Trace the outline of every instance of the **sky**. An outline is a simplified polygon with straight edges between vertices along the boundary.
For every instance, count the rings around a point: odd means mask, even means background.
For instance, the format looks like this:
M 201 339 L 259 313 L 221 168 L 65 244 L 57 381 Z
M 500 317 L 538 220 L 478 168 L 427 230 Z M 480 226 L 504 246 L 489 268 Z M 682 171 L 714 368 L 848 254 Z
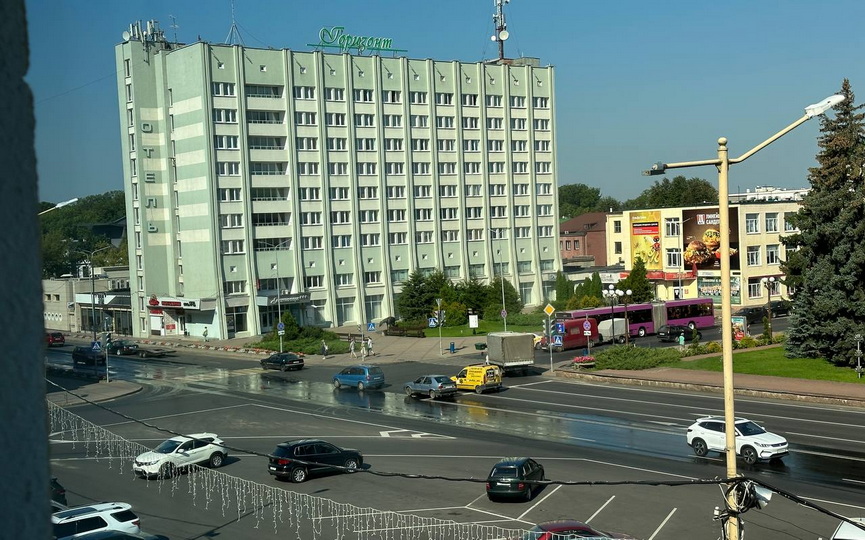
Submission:
M 865 97 L 863 70 L 865 3 L 860 0 L 728 0 L 724 2 L 697 2 L 690 0 L 592 2 L 588 0 L 512 0 L 504 7 L 510 37 L 505 46 L 506 57 L 530 56 L 554 66 L 559 185 L 580 183 L 599 188 L 602 195 L 624 200 L 635 197 L 659 178 L 640 176 L 652 163 L 715 159 L 718 137 L 727 137 L 731 159 L 741 155 L 804 115 L 804 107 L 839 91 L 844 78 Z M 123 189 L 114 50 L 131 21 L 156 19 L 170 40 L 225 43 L 232 27 L 231 0 L 89 0 L 26 0 L 30 49 L 28 81 L 34 94 L 40 201 L 54 202 Z M 298 1 L 234 0 L 233 13 L 240 36 L 246 47 L 309 50 L 321 27 L 343 25 L 350 34 L 392 38 L 394 48 L 407 49 L 409 57 L 475 62 L 496 57 L 497 47 L 492 41 L 494 0 L 434 0 Z M 730 192 L 742 192 L 757 186 L 808 187 L 808 168 L 815 166 L 820 124 L 815 118 L 730 170 Z M 673 170 L 667 176 L 701 177 L 718 184 L 714 167 Z

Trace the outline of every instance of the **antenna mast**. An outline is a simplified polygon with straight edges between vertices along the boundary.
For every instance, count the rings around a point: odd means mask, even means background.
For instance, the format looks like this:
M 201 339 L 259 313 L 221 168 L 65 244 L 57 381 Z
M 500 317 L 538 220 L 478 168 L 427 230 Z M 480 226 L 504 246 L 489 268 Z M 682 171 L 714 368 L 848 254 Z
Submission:
M 511 0 L 493 0 L 496 7 L 496 12 L 493 16 L 493 20 L 496 27 L 494 36 L 492 36 L 492 41 L 498 42 L 499 56 L 498 60 L 500 61 L 504 60 L 504 42 L 508 39 L 509 35 L 508 31 L 506 30 L 507 26 L 503 9 L 503 4 L 508 4 Z
M 171 21 L 171 27 L 174 31 L 174 42 L 177 43 L 177 28 L 179 27 L 176 23 L 176 17 L 172 15 L 168 15 Z
M 225 43 L 230 45 L 243 44 L 243 41 L 236 24 L 235 13 L 234 0 L 231 0 L 231 20 L 232 22 L 228 36 L 226 38 Z

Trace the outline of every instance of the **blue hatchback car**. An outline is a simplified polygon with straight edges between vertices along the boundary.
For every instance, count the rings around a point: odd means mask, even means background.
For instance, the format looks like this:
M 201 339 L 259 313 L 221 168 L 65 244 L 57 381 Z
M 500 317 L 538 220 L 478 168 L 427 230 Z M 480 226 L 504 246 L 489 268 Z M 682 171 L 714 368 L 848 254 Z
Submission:
M 338 389 L 344 386 L 357 388 L 361 391 L 365 389 L 380 388 L 384 386 L 385 382 L 384 374 L 380 367 L 371 365 L 355 365 L 346 368 L 333 376 L 333 386 Z

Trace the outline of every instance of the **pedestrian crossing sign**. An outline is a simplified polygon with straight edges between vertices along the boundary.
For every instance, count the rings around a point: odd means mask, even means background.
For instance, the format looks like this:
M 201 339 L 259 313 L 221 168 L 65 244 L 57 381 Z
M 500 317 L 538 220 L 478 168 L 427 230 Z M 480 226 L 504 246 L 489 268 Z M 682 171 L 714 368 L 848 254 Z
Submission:
M 370 332 L 374 332 L 376 326 L 374 322 L 369 322 L 367 327 L 367 331 Z
M 92 341 L 91 343 L 91 347 L 92 351 L 96 352 L 100 352 L 101 350 L 101 345 L 99 341 Z
M 560 347 L 563 345 L 562 335 L 554 335 L 552 340 L 553 346 Z

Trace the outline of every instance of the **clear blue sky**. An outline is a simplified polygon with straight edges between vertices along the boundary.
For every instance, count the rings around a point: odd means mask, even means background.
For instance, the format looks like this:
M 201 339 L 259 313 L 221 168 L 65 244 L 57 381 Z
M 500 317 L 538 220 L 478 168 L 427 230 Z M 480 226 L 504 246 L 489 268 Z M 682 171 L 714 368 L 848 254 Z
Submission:
M 594 2 L 579 0 L 512 0 L 505 9 L 511 39 L 506 44 L 506 56 L 534 56 L 556 67 L 559 184 L 581 183 L 600 188 L 603 195 L 623 200 L 634 197 L 654 180 L 639 173 L 656 161 L 688 161 L 715 158 L 718 136 L 728 137 L 731 157 L 740 155 L 801 116 L 804 107 L 838 91 L 844 78 L 850 78 L 854 92 L 864 97 L 865 3 L 860 0 L 731 0 L 716 3 L 690 0 Z M 230 0 L 193 1 L 137 0 L 27 0 L 31 68 L 27 79 L 33 89 L 37 124 L 36 139 L 41 199 L 54 202 L 123 188 L 113 48 L 131 21 L 157 19 L 170 39 L 224 43 L 231 27 Z M 322 26 L 344 25 L 352 34 L 391 37 L 395 48 L 408 49 L 409 57 L 473 62 L 494 57 L 492 0 L 365 0 L 291 1 L 235 0 L 235 17 L 246 46 L 308 50 Z M 814 119 L 730 171 L 730 191 L 764 185 L 804 187 L 816 153 L 819 122 Z M 709 167 L 672 172 L 717 181 L 717 172 Z

